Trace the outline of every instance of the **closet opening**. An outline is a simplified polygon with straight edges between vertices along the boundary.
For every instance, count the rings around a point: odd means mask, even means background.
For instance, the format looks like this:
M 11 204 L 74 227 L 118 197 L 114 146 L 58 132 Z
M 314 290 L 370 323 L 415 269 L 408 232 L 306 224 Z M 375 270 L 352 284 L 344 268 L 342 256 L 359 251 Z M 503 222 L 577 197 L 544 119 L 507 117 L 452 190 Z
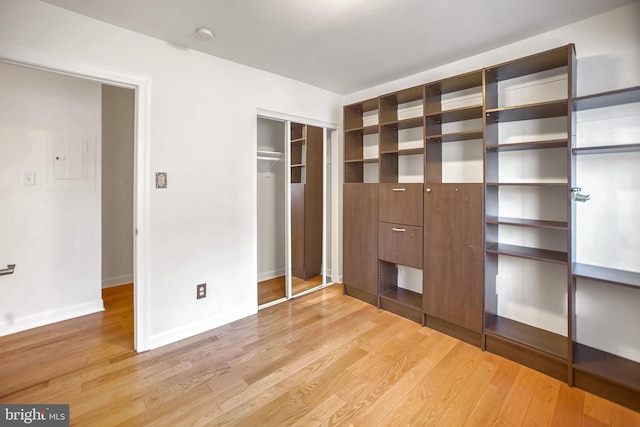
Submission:
M 260 115 L 257 120 L 257 235 L 258 309 L 264 308 L 319 289 L 331 284 L 329 262 L 330 258 L 331 178 L 331 146 L 327 129 L 300 121 L 295 121 Z

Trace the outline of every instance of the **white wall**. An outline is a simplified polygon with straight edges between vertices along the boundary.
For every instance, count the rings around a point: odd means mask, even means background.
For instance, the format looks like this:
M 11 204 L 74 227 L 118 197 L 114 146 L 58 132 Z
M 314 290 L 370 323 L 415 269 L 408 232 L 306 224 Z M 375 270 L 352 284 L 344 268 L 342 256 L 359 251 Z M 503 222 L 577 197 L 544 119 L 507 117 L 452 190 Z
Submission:
M 275 162 L 263 160 L 257 160 L 257 176 L 258 260 L 258 282 L 285 275 L 285 192 L 286 188 L 284 155 L 285 129 L 284 122 L 260 118 L 257 124 L 257 150 L 283 153 L 281 161 Z
M 285 78 L 179 47 L 106 24 L 33 0 L 0 0 L 0 58 L 3 45 L 65 57 L 113 70 L 146 76 L 151 79 L 150 130 L 150 172 L 168 172 L 168 189 L 150 189 L 150 299 L 150 347 L 156 347 L 257 312 L 257 229 L 256 188 L 257 176 L 255 154 L 257 133 L 256 114 L 259 108 L 337 124 L 341 110 L 342 96 Z M 196 300 L 196 285 L 200 283 L 208 283 L 207 299 Z
M 640 85 L 640 27 L 638 23 L 640 3 L 636 2 L 609 12 L 556 30 L 408 77 L 345 96 L 345 105 L 409 87 L 479 69 L 575 42 L 577 61 L 578 96 Z M 640 272 L 640 225 L 637 220 L 640 208 L 640 189 L 636 184 L 640 180 L 637 153 L 601 156 L 583 156 L 578 159 L 578 184 L 593 197 L 591 201 L 577 206 L 577 261 Z M 615 287 L 579 279 L 577 298 L 577 335 L 578 341 L 640 362 L 640 339 L 636 325 L 640 324 L 640 291 L 632 289 Z M 565 269 L 552 266 L 543 269 L 531 264 L 541 264 L 502 256 L 498 283 L 500 303 L 509 311 L 500 313 L 566 335 L 566 291 Z M 614 121 L 619 142 L 637 142 L 638 128 L 638 104 L 625 109 L 634 111 L 611 116 L 611 120 L 593 119 L 594 113 L 578 115 L 578 144 L 590 145 L 589 139 L 609 136 Z
M 134 160 L 135 92 L 129 89 L 106 85 L 102 85 L 102 288 L 133 282 L 133 222 L 134 208 L 133 204 Z
M 2 269 L 9 263 L 18 264 L 13 275 L 0 277 L 0 335 L 100 310 L 102 306 L 100 287 L 100 194 L 99 165 L 100 119 L 100 87 L 98 83 L 61 75 L 17 67 L 0 63 L 0 154 L 0 260 Z M 77 135 L 90 138 L 97 144 L 93 158 L 87 158 L 87 166 L 92 167 L 96 177 L 87 190 L 51 189 L 45 179 L 53 164 L 53 158 L 50 154 L 52 141 L 59 137 Z M 22 186 L 23 172 L 34 172 L 35 186 Z

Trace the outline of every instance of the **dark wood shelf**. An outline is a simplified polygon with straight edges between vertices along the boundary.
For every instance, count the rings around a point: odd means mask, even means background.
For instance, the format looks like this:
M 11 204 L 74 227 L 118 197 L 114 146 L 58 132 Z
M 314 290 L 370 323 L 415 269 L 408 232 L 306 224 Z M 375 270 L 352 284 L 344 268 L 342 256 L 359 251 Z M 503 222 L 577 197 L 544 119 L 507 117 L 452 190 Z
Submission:
M 572 152 L 577 155 L 582 154 L 599 154 L 620 153 L 629 152 L 640 151 L 640 143 L 636 144 L 624 144 L 605 146 L 578 147 L 572 148 Z
M 545 118 L 566 116 L 568 111 L 568 101 L 565 99 L 531 104 L 505 107 L 486 110 L 487 116 L 499 122 L 504 122 Z
M 631 271 L 620 270 L 593 265 L 579 263 L 575 263 L 572 270 L 573 276 L 608 283 L 616 285 L 640 289 L 640 273 Z
M 379 97 L 384 101 L 389 101 L 398 104 L 406 103 L 423 99 L 424 89 L 423 85 L 413 87 L 409 88 Z
M 568 184 L 564 182 L 540 182 L 536 183 L 530 182 L 532 183 L 510 182 L 487 182 L 486 185 L 489 186 L 529 186 L 552 187 L 567 187 Z
M 568 359 L 568 338 L 564 336 L 520 322 L 496 315 L 487 315 L 485 327 L 487 333 L 498 337 L 505 338 L 535 350 L 548 354 L 564 361 Z
M 568 148 L 568 139 L 559 139 L 555 140 L 532 141 L 518 143 L 498 144 L 487 144 L 486 147 L 488 151 L 511 151 L 530 150 L 543 149 Z
M 568 227 L 567 222 L 550 221 L 542 220 L 523 219 L 519 218 L 504 217 L 486 216 L 486 224 L 502 224 L 506 225 L 526 227 L 546 229 L 551 229 L 567 231 Z
M 460 75 L 447 78 L 440 81 L 434 82 L 428 84 L 428 89 L 432 90 L 437 93 L 442 94 L 451 93 L 482 86 L 483 81 L 482 76 L 482 70 L 474 71 Z
M 573 367 L 576 369 L 610 381 L 640 393 L 640 363 L 591 347 L 578 343 L 574 343 L 574 356 Z
M 420 147 L 418 148 L 414 148 L 402 149 L 392 150 L 382 151 L 381 150 L 380 155 L 394 154 L 401 155 L 410 155 L 423 154 L 424 152 L 424 148 Z
M 574 45 L 570 44 L 565 46 L 525 57 L 517 60 L 504 63 L 486 69 L 486 72 L 494 76 L 498 80 L 506 80 L 526 75 L 567 66 L 570 50 L 574 50 Z
M 345 129 L 345 133 L 352 133 L 365 135 L 369 135 L 378 133 L 378 126 L 379 125 L 375 124 L 374 125 L 370 125 L 366 126 L 356 127 L 348 129 Z
M 445 134 L 431 135 L 427 135 L 426 140 L 429 142 L 442 143 L 471 140 L 482 139 L 484 135 L 482 130 L 474 130 L 470 131 L 465 131 Z
M 486 253 L 504 255 L 558 264 L 567 264 L 568 254 L 564 252 L 535 248 L 498 243 L 487 243 Z
M 474 119 L 478 119 L 482 118 L 483 110 L 483 106 L 480 104 L 471 106 L 441 111 L 427 114 L 425 118 L 441 123 L 448 123 Z
M 422 127 L 423 125 L 423 116 L 414 117 L 405 119 L 397 120 L 381 124 L 384 128 L 389 127 L 397 130 L 413 128 Z
M 417 310 L 422 310 L 422 294 L 417 293 L 403 288 L 396 287 L 386 291 L 380 295 L 380 298 L 392 301 L 402 306 Z
M 637 102 L 640 102 L 640 86 L 635 87 L 611 91 L 573 98 L 574 108 L 578 111 L 620 105 Z
M 367 158 L 365 159 L 353 159 L 343 161 L 346 163 L 378 163 L 380 159 L 376 158 Z

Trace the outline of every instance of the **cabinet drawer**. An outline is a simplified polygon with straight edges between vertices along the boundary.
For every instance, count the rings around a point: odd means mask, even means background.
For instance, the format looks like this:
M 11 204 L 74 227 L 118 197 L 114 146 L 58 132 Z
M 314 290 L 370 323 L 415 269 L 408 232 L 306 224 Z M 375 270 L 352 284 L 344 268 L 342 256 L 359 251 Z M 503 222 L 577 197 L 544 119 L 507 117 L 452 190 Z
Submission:
M 384 222 L 417 226 L 423 226 L 423 184 L 409 183 L 395 184 L 381 183 L 379 186 L 379 220 Z
M 415 268 L 422 269 L 423 261 L 423 228 L 421 227 L 379 222 L 378 225 L 378 259 Z

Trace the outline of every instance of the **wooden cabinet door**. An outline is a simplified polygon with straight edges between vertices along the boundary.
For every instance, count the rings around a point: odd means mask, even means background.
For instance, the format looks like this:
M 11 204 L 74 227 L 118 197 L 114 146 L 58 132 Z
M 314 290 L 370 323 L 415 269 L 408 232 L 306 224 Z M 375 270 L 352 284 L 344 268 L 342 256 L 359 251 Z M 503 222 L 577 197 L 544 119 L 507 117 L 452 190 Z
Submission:
M 304 280 L 305 270 L 305 184 L 293 183 L 291 185 L 291 261 L 292 275 Z
M 479 333 L 482 333 L 483 305 L 483 222 L 482 184 L 425 184 L 424 209 L 425 216 L 424 227 L 424 290 L 424 309 L 427 314 Z
M 343 188 L 343 236 L 344 284 L 358 289 L 373 295 L 377 295 L 377 275 L 378 269 L 377 240 L 378 218 L 378 184 L 346 183 Z

